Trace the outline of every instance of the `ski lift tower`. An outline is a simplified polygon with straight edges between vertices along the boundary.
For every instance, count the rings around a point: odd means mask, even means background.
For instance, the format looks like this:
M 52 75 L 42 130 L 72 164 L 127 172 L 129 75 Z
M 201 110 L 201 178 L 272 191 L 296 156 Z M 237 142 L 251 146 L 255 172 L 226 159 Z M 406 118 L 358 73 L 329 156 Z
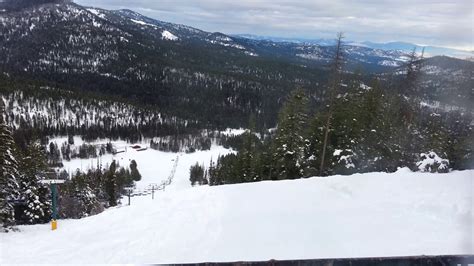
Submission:
M 52 203 L 52 213 L 51 228 L 53 231 L 57 229 L 57 220 L 58 216 L 57 205 L 57 196 L 58 194 L 57 189 L 57 185 L 65 182 L 65 180 L 59 179 L 45 179 L 40 182 L 44 184 L 49 184 L 51 189 Z

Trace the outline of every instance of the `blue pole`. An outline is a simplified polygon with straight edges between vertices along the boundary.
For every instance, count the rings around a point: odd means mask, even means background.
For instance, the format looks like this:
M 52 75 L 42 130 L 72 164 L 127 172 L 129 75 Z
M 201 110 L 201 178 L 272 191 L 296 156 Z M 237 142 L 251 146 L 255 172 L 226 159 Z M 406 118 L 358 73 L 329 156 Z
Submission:
M 52 198 L 52 219 L 55 220 L 57 219 L 57 185 L 55 184 L 51 184 Z

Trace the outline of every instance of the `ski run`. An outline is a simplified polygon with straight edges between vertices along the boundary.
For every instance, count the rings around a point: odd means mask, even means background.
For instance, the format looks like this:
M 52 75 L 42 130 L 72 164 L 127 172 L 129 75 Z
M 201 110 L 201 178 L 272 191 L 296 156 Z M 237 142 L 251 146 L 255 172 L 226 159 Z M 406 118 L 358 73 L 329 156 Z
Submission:
M 142 172 L 143 178 L 137 185 L 137 189 L 163 181 L 173 166 L 173 159 L 178 156 L 179 160 L 173 182 L 163 191 L 156 192 L 153 200 L 151 195 L 132 197 L 129 207 L 126 198 L 122 198 L 122 204 L 97 215 L 77 220 L 59 220 L 59 229 L 51 232 L 49 224 L 26 226 L 19 226 L 17 232 L 0 233 L 0 264 L 47 263 L 167 263 L 248 261 L 358 257 L 463 254 L 472 254 L 474 237 L 472 228 L 473 184 L 474 171 L 456 171 L 446 174 L 415 173 L 405 168 L 393 173 L 371 173 L 346 176 L 315 177 L 306 179 L 263 182 L 212 187 L 207 186 L 191 187 L 189 180 L 189 167 L 197 161 L 207 162 L 211 159 L 232 151 L 214 145 L 210 151 L 202 151 L 191 154 L 176 154 L 148 150 L 143 155 L 133 154 Z M 95 164 L 87 159 L 81 162 L 72 161 L 64 167 L 76 167 L 81 163 L 83 168 Z M 126 152 L 116 159 L 128 160 Z M 103 158 L 104 163 L 113 158 Z M 154 174 L 154 169 L 163 169 Z

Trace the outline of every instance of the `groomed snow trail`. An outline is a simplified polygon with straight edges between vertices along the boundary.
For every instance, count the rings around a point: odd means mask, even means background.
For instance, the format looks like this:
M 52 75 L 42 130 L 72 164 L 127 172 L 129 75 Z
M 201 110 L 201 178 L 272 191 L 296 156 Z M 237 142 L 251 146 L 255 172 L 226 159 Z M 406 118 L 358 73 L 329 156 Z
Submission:
M 52 232 L 47 225 L 22 226 L 19 232 L 0 234 L 0 264 L 15 263 L 170 263 L 283 259 L 306 259 L 348 257 L 465 254 L 473 254 L 472 211 L 473 171 L 463 171 L 446 174 L 413 173 L 403 169 L 393 174 L 375 173 L 284 181 L 220 186 L 171 189 L 155 194 L 155 201 L 148 197 L 137 197 L 132 200 L 132 205 L 109 210 L 101 214 L 79 220 L 60 220 L 58 231 Z M 184 169 L 178 168 L 172 188 L 180 185 Z

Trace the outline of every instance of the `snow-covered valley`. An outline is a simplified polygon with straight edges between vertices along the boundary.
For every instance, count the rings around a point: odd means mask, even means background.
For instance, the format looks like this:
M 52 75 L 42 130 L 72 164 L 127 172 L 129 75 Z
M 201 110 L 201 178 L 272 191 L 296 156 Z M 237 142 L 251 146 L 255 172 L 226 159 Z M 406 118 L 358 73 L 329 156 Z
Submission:
M 189 179 L 189 170 L 191 166 L 197 162 L 203 165 L 209 165 L 211 159 L 215 160 L 220 156 L 233 152 L 232 150 L 214 144 L 210 150 L 204 151 L 197 151 L 193 153 L 182 153 L 163 152 L 149 148 L 149 140 L 144 140 L 139 143 L 128 143 L 125 141 L 111 141 L 114 148 L 123 152 L 115 154 L 108 153 L 96 158 L 86 159 L 75 158 L 69 161 L 65 160 L 62 161 L 64 165 L 61 169 L 65 169 L 68 173 L 73 174 L 78 170 L 85 172 L 90 169 L 94 169 L 101 165 L 103 169 L 107 169 L 114 159 L 119 166 L 128 167 L 132 159 L 138 163 L 138 169 L 142 175 L 142 179 L 136 183 L 136 191 L 142 191 L 152 185 L 159 184 L 168 178 L 173 167 L 175 160 L 179 160 L 176 170 L 173 186 L 169 187 L 173 189 L 179 189 L 191 187 Z M 72 147 L 77 147 L 84 143 L 98 146 L 106 144 L 110 140 L 99 140 L 92 142 L 84 142 L 78 137 L 74 137 L 75 145 Z M 61 137 L 50 140 L 59 145 L 67 141 L 67 137 Z M 147 150 L 138 150 L 131 147 L 137 145 Z
M 472 212 L 473 200 L 473 171 L 457 171 L 447 174 L 414 173 L 405 168 L 391 174 L 381 173 L 358 174 L 347 176 L 316 177 L 291 181 L 273 181 L 212 187 L 189 187 L 189 165 L 197 161 L 205 161 L 218 154 L 228 151 L 215 146 L 211 151 L 181 155 L 174 182 L 166 190 L 155 193 L 154 200 L 149 196 L 132 198 L 131 206 L 124 205 L 110 209 L 98 215 L 76 220 L 60 220 L 58 230 L 50 232 L 50 225 L 19 226 L 20 231 L 0 235 L 0 264 L 21 263 L 175 263 L 185 262 L 259 260 L 280 259 L 313 259 L 317 258 L 460 254 L 473 254 Z M 151 153 L 142 153 L 145 159 L 134 154 L 145 178 L 138 185 L 159 181 L 160 176 L 166 177 L 177 154 L 157 154 L 152 157 Z M 157 172 L 147 168 L 145 161 L 156 162 Z

